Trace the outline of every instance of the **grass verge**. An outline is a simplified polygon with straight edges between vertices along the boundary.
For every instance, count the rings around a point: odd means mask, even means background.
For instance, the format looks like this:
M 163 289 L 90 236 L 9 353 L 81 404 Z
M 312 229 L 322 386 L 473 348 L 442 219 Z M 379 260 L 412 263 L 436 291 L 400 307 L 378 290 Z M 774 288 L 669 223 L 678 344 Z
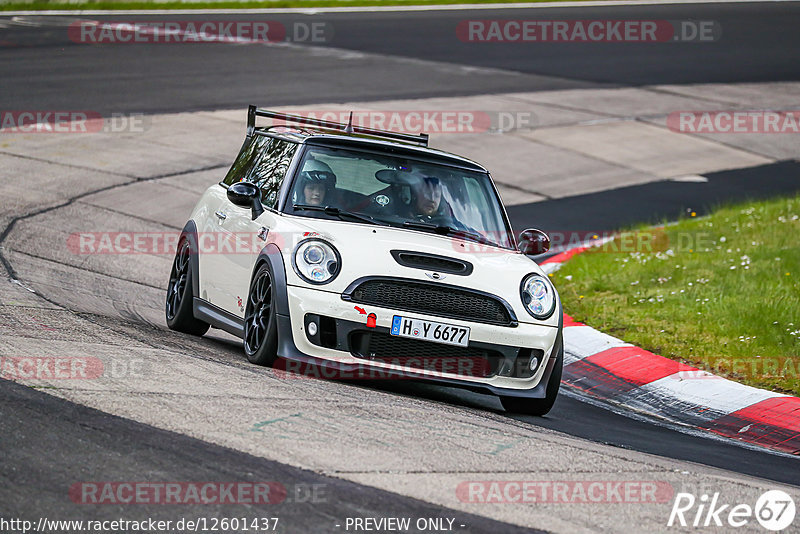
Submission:
M 623 235 L 605 246 L 590 250 L 571 259 L 552 278 L 560 292 L 566 312 L 578 320 L 647 350 L 749 385 L 800 396 L 800 200 L 799 196 L 720 208 L 707 217 L 685 219 L 657 230 L 643 228 Z
M 242 9 L 310 8 L 319 7 L 401 6 L 426 5 L 529 3 L 545 3 L 564 0 L 260 0 L 221 0 L 217 1 L 143 0 L 139 1 L 121 0 L 79 0 L 75 1 L 53 0 L 34 0 L 30 2 L 16 2 L 0 3 L 0 11 L 79 10 L 128 10 L 217 9 L 225 9 L 229 10 Z M 587 0 L 565 0 L 567 1 L 578 2 Z

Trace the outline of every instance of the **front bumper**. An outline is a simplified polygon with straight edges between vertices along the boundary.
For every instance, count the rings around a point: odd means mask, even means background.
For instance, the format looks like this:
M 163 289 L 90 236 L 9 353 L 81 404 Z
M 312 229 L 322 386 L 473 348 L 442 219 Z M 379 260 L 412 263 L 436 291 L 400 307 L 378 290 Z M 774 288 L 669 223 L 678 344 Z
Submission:
M 358 306 L 341 299 L 340 294 L 315 288 L 287 286 L 288 315 L 277 315 L 280 335 L 279 355 L 289 361 L 311 364 L 333 373 L 325 376 L 364 378 L 403 378 L 422 379 L 505 396 L 545 397 L 545 389 L 561 347 L 561 327 L 523 323 L 510 327 L 470 322 L 370 306 Z M 434 352 L 441 352 L 460 359 L 457 364 L 452 361 L 429 365 L 413 355 L 400 364 L 396 358 L 382 358 L 372 352 L 370 340 L 380 340 L 385 348 L 393 314 L 470 327 L 469 348 L 464 350 L 431 342 L 411 340 L 416 348 L 422 344 Z M 520 362 L 525 366 L 533 355 L 540 362 L 533 372 L 520 371 Z M 307 326 L 310 320 L 317 322 L 318 330 L 315 335 L 309 335 Z M 476 365 L 478 354 L 491 355 L 487 363 Z M 369 314 L 375 314 L 375 327 L 366 325 Z M 321 317 L 327 322 L 325 340 L 319 321 Z M 406 338 L 391 338 L 399 343 Z M 463 365 L 464 357 L 468 358 L 467 367 Z

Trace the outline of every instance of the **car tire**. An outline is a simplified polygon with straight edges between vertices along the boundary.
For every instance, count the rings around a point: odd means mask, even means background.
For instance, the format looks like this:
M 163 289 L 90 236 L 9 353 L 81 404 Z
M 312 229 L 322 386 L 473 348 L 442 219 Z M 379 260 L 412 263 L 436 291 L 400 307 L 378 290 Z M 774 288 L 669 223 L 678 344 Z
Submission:
M 167 326 L 173 330 L 197 336 L 201 336 L 207 332 L 210 325 L 195 318 L 193 314 L 193 299 L 191 258 L 192 250 L 188 240 L 183 240 L 179 244 L 170 274 L 165 304 L 165 314 Z
M 503 396 L 500 397 L 501 404 L 507 412 L 529 415 L 542 416 L 547 414 L 552 408 L 557 397 L 560 386 L 563 368 L 563 345 L 559 348 L 559 352 L 553 370 L 546 388 L 546 394 L 544 398 L 534 398 Z
M 275 288 L 271 271 L 267 265 L 263 264 L 256 272 L 250 286 L 245 313 L 244 336 L 244 347 L 246 356 L 251 363 L 264 366 L 271 366 L 277 358 L 277 347 L 278 343 Z

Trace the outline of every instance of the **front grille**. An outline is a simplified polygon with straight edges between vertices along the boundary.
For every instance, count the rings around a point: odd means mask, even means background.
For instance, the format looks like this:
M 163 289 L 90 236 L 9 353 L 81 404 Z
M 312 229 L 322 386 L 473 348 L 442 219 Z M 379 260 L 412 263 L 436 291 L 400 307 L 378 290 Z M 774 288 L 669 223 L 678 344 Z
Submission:
M 496 374 L 503 356 L 497 352 L 469 347 L 461 347 L 399 337 L 384 333 L 373 331 L 371 332 L 353 332 L 350 341 L 352 355 L 358 358 L 392 364 L 415 369 L 423 369 L 440 373 L 450 373 L 465 376 L 487 378 Z
M 365 281 L 343 296 L 357 303 L 379 306 L 443 317 L 455 318 L 462 320 L 510 326 L 516 326 L 516 319 L 502 302 L 496 298 L 485 294 L 438 284 L 412 281 L 374 279 Z

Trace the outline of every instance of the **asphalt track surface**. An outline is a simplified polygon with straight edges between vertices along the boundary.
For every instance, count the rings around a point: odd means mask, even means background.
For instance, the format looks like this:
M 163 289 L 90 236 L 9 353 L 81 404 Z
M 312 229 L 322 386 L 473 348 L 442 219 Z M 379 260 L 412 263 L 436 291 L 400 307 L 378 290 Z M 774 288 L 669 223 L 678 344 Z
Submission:
M 524 528 L 461 512 L 447 510 L 432 504 L 263 459 L 181 435 L 140 424 L 63 400 L 5 380 L 0 380 L 0 432 L 3 436 L 2 475 L 9 487 L 25 488 L 5 495 L 2 505 L 3 516 L 13 515 L 27 517 L 46 516 L 63 519 L 81 519 L 85 514 L 76 514 L 76 506 L 65 498 L 65 489 L 90 474 L 93 481 L 140 480 L 146 476 L 163 476 L 166 481 L 232 481 L 258 483 L 277 482 L 275 502 L 267 504 L 182 504 L 179 514 L 171 507 L 156 503 L 138 505 L 133 512 L 129 507 L 124 514 L 127 519 L 139 521 L 149 518 L 176 521 L 179 516 L 191 519 L 218 517 L 279 517 L 277 532 L 296 532 L 335 531 L 347 516 L 452 518 L 454 525 L 464 525 L 468 532 L 532 532 Z M 92 508 L 92 519 L 101 521 L 120 519 L 120 506 L 87 506 Z M 46 455 L 46 468 L 41 465 L 41 455 Z M 40 465 L 39 469 L 30 468 L 31 464 Z
M 266 106 L 328 102 L 362 101 L 593 87 L 691 83 L 787 81 L 800 79 L 800 34 L 796 28 L 800 5 L 796 2 L 762 3 L 453 11 L 239 15 L 176 15 L 165 17 L 135 15 L 45 18 L 30 16 L 0 29 L 0 101 L 6 109 L 87 109 L 105 114 L 138 112 L 153 113 L 247 107 L 251 103 Z M 461 42 L 456 33 L 459 22 L 474 19 L 567 20 L 573 19 L 711 21 L 721 29 L 719 37 L 710 42 L 622 43 L 489 43 Z M 114 21 L 179 20 L 256 20 L 281 22 L 291 36 L 295 24 L 325 23 L 324 42 L 295 41 L 292 46 L 205 44 L 80 44 L 69 39 L 68 24 L 84 18 Z
M 320 45 L 366 53 L 349 57 L 339 51 L 309 54 L 303 47 L 205 45 L 82 45 L 69 41 L 64 22 L 42 20 L 39 25 L 13 25 L 0 30 L 4 46 L 0 48 L 0 101 L 5 109 L 87 109 L 86 103 L 103 114 L 131 112 L 155 113 L 205 109 L 240 108 L 250 103 L 275 105 L 501 92 L 651 84 L 798 80 L 800 76 L 800 32 L 796 32 L 800 4 L 787 2 L 763 4 L 644 6 L 635 7 L 415 13 L 321 14 L 311 17 L 331 24 L 335 30 L 333 41 Z M 323 476 L 249 456 L 85 408 L 0 380 L 3 446 L 2 475 L 24 487 L 12 505 L 15 510 L 39 516 L 39 500 L 55 512 L 70 505 L 50 490 L 57 483 L 81 478 L 74 471 L 89 467 L 95 480 L 124 480 L 146 470 L 168 480 L 224 479 L 246 470 L 254 480 L 277 479 L 304 484 L 322 483 Z M 702 211 L 727 200 L 766 197 L 797 190 L 797 163 L 782 163 L 767 167 L 709 175 L 708 184 L 658 183 L 510 208 L 516 228 L 535 224 L 547 228 L 602 230 L 673 218 L 687 209 Z M 797 485 L 797 460 L 683 433 L 620 415 L 563 395 L 546 418 L 519 418 L 526 423 L 621 447 L 704 464 Z M 458 21 L 471 18 L 567 19 L 572 18 L 714 20 L 722 26 L 722 38 L 715 43 L 514 45 L 463 44 L 454 35 Z M 325 505 L 286 507 L 281 516 L 290 515 L 313 531 L 334 516 L 346 516 L 349 503 L 358 503 L 358 515 L 436 515 L 443 511 L 436 506 L 335 479 L 323 479 L 335 487 L 337 498 Z M 408 395 L 487 409 L 497 409 L 494 400 L 462 391 L 421 384 L 374 385 L 395 395 Z M 511 526 L 457 512 L 447 512 L 468 521 L 474 531 L 513 531 Z M 298 16 L 247 15 L 247 19 L 296 21 Z M 608 204 L 634 206 L 634 210 L 607 210 Z M 443 62 L 435 68 L 414 60 Z
M 658 181 L 645 184 L 527 204 L 508 206 L 507 211 L 515 229 L 538 227 L 546 231 L 575 232 L 579 235 L 590 232 L 602 233 L 626 229 L 642 224 L 660 224 L 688 216 L 692 212 L 702 216 L 723 205 L 750 200 L 762 200 L 784 195 L 795 194 L 800 188 L 800 164 L 795 161 L 784 161 L 756 167 L 707 173 L 705 182 Z M 623 206 L 625 209 L 609 209 L 610 206 Z

